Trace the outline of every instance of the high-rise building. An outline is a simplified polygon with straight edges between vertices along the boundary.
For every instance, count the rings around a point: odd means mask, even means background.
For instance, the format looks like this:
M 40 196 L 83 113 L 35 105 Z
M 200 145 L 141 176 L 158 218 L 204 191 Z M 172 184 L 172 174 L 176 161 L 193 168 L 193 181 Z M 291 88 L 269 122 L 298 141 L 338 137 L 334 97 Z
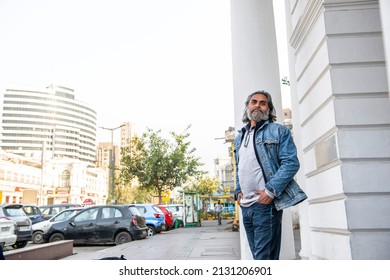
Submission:
M 96 112 L 87 104 L 81 101 L 75 99 L 74 90 L 61 86 L 52 85 L 48 87 L 40 89 L 24 88 L 7 88 L 4 96 L 2 118 L 1 147 L 4 151 L 24 156 L 39 158 L 43 157 L 55 159 L 62 158 L 70 158 L 77 159 L 89 163 L 89 166 L 95 166 L 96 150 Z
M 113 148 L 114 149 L 115 155 L 115 166 L 119 166 L 120 164 L 120 149 L 121 148 L 116 145 L 115 144 L 112 148 L 112 143 L 110 142 L 100 142 L 97 147 L 96 166 L 96 167 L 104 169 L 109 170 L 110 166 L 111 156 Z
M 125 122 L 121 128 L 121 142 L 120 144 L 121 148 L 124 147 L 128 147 L 130 144 L 132 138 L 136 135 L 135 132 L 135 126 L 134 124 L 129 122 Z

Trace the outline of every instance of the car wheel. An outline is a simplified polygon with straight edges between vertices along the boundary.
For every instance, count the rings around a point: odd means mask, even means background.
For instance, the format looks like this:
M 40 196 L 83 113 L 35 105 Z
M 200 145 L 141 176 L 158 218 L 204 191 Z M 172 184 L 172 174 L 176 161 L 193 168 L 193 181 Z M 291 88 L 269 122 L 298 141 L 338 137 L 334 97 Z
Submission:
M 148 231 L 147 232 L 148 236 L 152 236 L 155 235 L 156 231 L 155 233 L 155 230 L 153 226 L 148 226 Z
M 131 235 L 127 232 L 120 232 L 115 238 L 115 244 L 118 245 L 126 243 L 132 241 Z
M 11 246 L 15 249 L 23 248 L 27 245 L 28 241 L 18 241 L 13 245 Z
M 61 241 L 65 239 L 63 234 L 59 233 L 55 233 L 49 238 L 49 242 L 54 242 Z
M 33 243 L 36 244 L 40 244 L 44 243 L 43 240 L 43 233 L 40 231 L 36 231 L 38 232 L 34 232 L 32 238 Z

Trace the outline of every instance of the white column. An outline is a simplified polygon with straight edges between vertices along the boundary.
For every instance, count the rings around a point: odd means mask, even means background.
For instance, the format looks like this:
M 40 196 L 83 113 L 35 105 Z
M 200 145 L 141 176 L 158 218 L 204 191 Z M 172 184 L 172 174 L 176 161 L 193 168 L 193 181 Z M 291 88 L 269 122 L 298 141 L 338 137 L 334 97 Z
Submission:
M 297 82 L 295 70 L 296 59 L 293 48 L 289 45 L 288 46 L 289 72 L 290 88 L 292 112 L 292 118 L 294 141 L 297 147 L 298 158 L 302 159 L 303 157 L 301 134 L 301 129 L 299 111 L 299 103 L 297 93 Z M 301 248 L 299 254 L 302 259 L 309 259 L 311 250 L 310 245 L 310 229 L 308 219 L 308 199 L 298 206 L 301 243 Z M 292 32 L 290 0 L 285 0 L 286 31 L 287 35 L 287 41 L 289 43 Z M 302 189 L 306 191 L 304 169 L 304 163 L 301 159 L 300 164 L 300 169 L 297 174 L 296 179 Z
M 231 0 L 232 47 L 233 71 L 234 102 L 235 114 L 235 125 L 236 129 L 240 129 L 243 125 L 241 120 L 245 101 L 247 96 L 251 93 L 258 90 L 264 90 L 271 93 L 277 113 L 278 122 L 283 123 L 283 117 L 281 95 L 281 81 L 279 71 L 277 48 L 272 0 Z M 292 232 L 292 226 L 291 211 L 286 211 L 283 221 L 282 245 L 281 258 L 295 258 L 295 250 Z M 241 216 L 240 219 L 241 259 L 252 259 L 242 222 Z
M 390 92 L 390 17 L 389 13 L 390 9 L 390 1 L 388 0 L 380 0 L 379 3 L 380 8 L 380 12 L 382 27 L 382 31 L 384 43 L 384 49 L 386 61 L 387 73 L 388 89 Z
M 251 93 L 258 90 L 267 90 L 272 96 L 277 112 L 278 121 L 282 122 L 283 118 L 281 94 L 277 48 L 275 32 L 273 8 L 271 0 L 245 0 L 243 1 L 231 0 L 232 49 L 233 71 L 234 102 L 235 114 L 235 122 L 236 128 L 241 128 L 242 124 L 241 120 L 245 99 Z

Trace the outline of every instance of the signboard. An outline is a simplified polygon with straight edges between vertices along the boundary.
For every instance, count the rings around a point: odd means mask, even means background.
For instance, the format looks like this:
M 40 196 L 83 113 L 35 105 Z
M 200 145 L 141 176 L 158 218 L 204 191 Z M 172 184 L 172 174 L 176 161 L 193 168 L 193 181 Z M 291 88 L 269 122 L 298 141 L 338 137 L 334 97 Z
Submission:
M 170 200 L 170 192 L 168 191 L 163 191 L 162 194 L 162 201 L 167 202 L 171 201 Z

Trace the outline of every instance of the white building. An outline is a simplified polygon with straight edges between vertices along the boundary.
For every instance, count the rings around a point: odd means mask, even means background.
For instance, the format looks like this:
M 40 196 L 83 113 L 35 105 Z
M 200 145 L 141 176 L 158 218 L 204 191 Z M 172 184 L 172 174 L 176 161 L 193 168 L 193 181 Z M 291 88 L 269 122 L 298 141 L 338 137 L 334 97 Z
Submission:
M 106 204 L 107 196 L 107 174 L 104 170 L 97 168 L 88 168 L 88 163 L 75 159 L 66 158 L 62 159 L 49 159 L 44 161 L 43 168 L 41 160 L 34 159 L 0 151 L 0 191 L 1 195 L 0 203 L 16 203 L 25 202 L 24 193 L 32 191 L 37 195 L 35 201 L 27 201 L 38 205 L 69 203 L 76 203 L 81 204 L 86 200 L 92 200 L 95 204 L 100 205 Z
M 2 117 L 1 148 L 5 151 L 25 156 L 41 158 L 43 149 L 49 158 L 61 158 L 65 157 L 80 160 L 89 163 L 90 166 L 95 166 L 96 148 L 96 112 L 86 103 L 76 100 L 72 89 L 59 86 L 52 85 L 46 88 L 7 88 L 4 96 Z
M 221 184 L 224 189 L 227 188 L 233 193 L 235 188 L 234 184 L 233 175 L 233 170 L 232 161 L 231 157 L 218 157 L 218 158 L 214 160 L 215 172 L 217 179 Z
M 36 159 L 21 156 L 5 152 L 0 150 L 0 192 L 1 196 L 0 203 L 18 203 L 22 201 L 23 194 L 24 190 L 35 190 L 37 196 L 39 193 L 42 181 L 41 180 L 42 176 L 41 161 Z M 35 203 L 39 203 L 37 199 Z
M 297 179 L 308 195 L 308 200 L 299 205 L 301 233 L 301 258 L 308 259 L 390 259 L 390 184 L 390 109 L 388 79 L 390 71 L 389 54 L 390 24 L 389 1 L 361 0 L 351 1 L 343 0 L 286 0 L 287 38 L 289 45 L 290 84 L 292 101 L 294 139 L 297 145 L 301 166 Z M 262 89 L 269 91 L 273 96 L 278 114 L 278 119 L 282 121 L 281 92 L 272 0 L 231 0 L 233 57 L 233 70 L 236 119 L 236 129 L 242 127 L 241 114 L 246 97 L 252 92 Z M 285 226 L 285 232 L 291 230 Z M 242 256 L 248 256 L 243 251 Z

